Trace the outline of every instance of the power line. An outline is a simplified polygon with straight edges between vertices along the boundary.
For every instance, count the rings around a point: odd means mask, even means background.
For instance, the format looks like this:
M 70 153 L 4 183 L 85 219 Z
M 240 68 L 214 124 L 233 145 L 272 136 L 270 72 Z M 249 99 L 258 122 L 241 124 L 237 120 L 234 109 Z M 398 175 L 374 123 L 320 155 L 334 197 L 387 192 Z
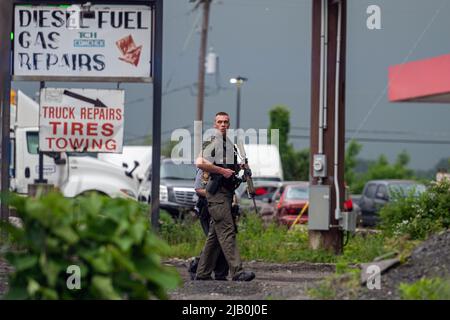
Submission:
M 126 132 L 125 132 L 127 136 L 131 136 L 132 137 L 124 140 L 127 142 L 134 141 L 138 141 L 143 140 L 149 137 L 149 135 L 138 135 L 128 131 Z M 184 126 L 170 129 L 163 131 L 162 131 L 161 135 L 164 136 L 165 136 L 172 133 L 174 130 L 181 129 L 189 129 L 193 127 L 194 126 L 193 124 L 189 124 Z M 203 124 L 207 126 L 212 126 L 213 123 L 211 122 L 205 122 L 204 120 Z M 192 130 L 188 130 L 192 133 L 194 131 Z
M 449 141 L 439 140 L 424 140 L 406 139 L 402 139 L 368 138 L 351 138 L 347 137 L 345 142 L 349 142 L 350 140 L 354 140 L 358 142 L 384 143 L 393 143 L 416 144 L 425 144 L 446 145 L 450 145 L 450 139 Z M 311 139 L 309 135 L 289 135 L 290 138 L 297 139 L 302 139 L 307 140 Z
M 179 64 L 191 41 L 196 29 L 197 28 L 200 21 L 201 16 L 201 12 L 198 12 L 196 19 L 195 19 L 190 31 L 187 35 L 182 48 L 179 54 L 178 53 L 178 58 L 176 64 L 171 73 L 165 86 L 165 90 L 163 91 L 169 91 L 170 86 L 177 71 Z
M 398 131 L 390 130 L 392 131 L 384 130 L 363 130 L 347 129 L 346 132 L 351 133 L 360 132 L 358 133 L 369 134 L 379 134 L 386 135 L 390 134 L 399 135 L 418 135 L 422 136 L 426 135 L 430 136 L 443 137 L 445 138 L 450 137 L 450 132 L 424 132 L 402 131 Z M 290 128 L 297 130 L 308 131 L 311 129 L 308 127 L 297 127 L 295 126 Z
M 417 48 L 424 37 L 435 21 L 439 14 L 448 2 L 447 0 L 443 0 L 442 5 L 438 8 L 428 24 L 423 31 L 419 36 L 419 37 L 407 55 L 404 59 L 402 63 L 403 64 L 407 62 Z M 353 135 L 353 139 L 357 135 L 367 122 L 374 111 L 381 101 L 384 96 L 386 96 L 390 83 L 388 83 L 384 88 L 373 105 L 371 107 L 359 126 L 355 133 Z

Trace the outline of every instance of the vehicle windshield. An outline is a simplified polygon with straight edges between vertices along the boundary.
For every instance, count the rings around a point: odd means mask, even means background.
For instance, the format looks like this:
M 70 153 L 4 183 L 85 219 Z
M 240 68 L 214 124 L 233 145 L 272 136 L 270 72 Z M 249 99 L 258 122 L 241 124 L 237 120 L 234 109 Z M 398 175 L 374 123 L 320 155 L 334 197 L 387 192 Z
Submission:
M 418 196 L 427 190 L 425 186 L 421 184 L 405 183 L 397 183 L 395 184 L 390 184 L 389 187 L 390 194 L 394 196 L 397 195 L 404 197 L 411 195 L 416 196 Z
M 168 179 L 191 180 L 195 180 L 196 172 L 197 167 L 193 164 L 180 164 L 178 165 L 172 162 L 164 162 L 161 164 L 160 179 Z
M 255 199 L 257 200 L 261 200 L 270 199 L 273 197 L 274 193 L 277 189 L 277 187 L 275 186 L 255 186 Z M 245 191 L 245 194 L 247 194 L 247 191 Z
M 284 197 L 288 200 L 308 200 L 309 198 L 309 189 L 305 187 L 289 187 L 286 191 L 286 197 Z

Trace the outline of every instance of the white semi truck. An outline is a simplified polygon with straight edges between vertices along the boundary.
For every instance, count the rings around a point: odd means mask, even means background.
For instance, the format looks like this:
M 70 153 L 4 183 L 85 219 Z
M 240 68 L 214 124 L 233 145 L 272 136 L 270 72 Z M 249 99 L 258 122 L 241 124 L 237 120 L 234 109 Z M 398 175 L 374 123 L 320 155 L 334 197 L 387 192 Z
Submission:
M 112 197 L 121 197 L 137 199 L 139 183 L 135 177 L 128 175 L 124 168 L 111 164 L 83 154 L 67 153 L 46 153 L 43 157 L 43 178 L 47 180 L 47 183 L 55 186 L 67 197 L 74 197 L 90 192 L 94 192 Z M 10 172 L 11 190 L 20 194 L 28 194 L 29 185 L 34 184 L 39 177 L 39 155 L 38 151 L 39 137 L 39 104 L 22 92 L 18 91 L 16 104 L 11 104 L 11 163 Z

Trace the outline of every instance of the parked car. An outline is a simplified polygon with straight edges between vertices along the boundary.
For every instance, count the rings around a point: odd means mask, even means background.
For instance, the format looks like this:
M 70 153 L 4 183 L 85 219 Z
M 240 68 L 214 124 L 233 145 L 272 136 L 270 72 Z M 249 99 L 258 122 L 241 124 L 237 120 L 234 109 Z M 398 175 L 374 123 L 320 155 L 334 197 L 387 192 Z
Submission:
M 285 188 L 289 185 L 301 184 L 303 182 L 299 181 L 285 181 L 279 183 L 277 188 L 271 195 L 271 197 L 267 197 L 263 199 L 262 198 L 262 202 L 260 212 L 261 216 L 266 220 L 273 221 L 275 217 L 278 203 Z
M 418 196 L 426 190 L 425 185 L 411 180 L 374 180 L 367 182 L 364 188 L 363 193 L 358 203 L 361 209 L 361 214 L 362 226 L 375 226 L 379 221 L 379 212 L 382 207 L 393 200 L 397 196 L 404 197 L 411 195 Z
M 162 158 L 160 166 L 160 208 L 165 210 L 175 217 L 180 217 L 183 212 L 187 212 L 194 209 L 196 199 L 194 185 L 197 167 L 193 164 L 176 164 L 169 158 Z M 151 202 L 151 165 L 147 170 L 145 180 L 140 184 L 138 200 L 149 203 Z
M 282 183 L 278 181 L 254 181 L 255 193 L 255 202 L 259 213 L 261 208 L 272 202 L 272 199 L 277 191 L 278 191 Z M 241 209 L 242 210 L 254 211 L 254 207 L 252 199 L 248 197 L 247 187 L 247 183 L 242 183 L 236 191 L 236 195 Z
M 299 183 L 286 185 L 281 195 L 280 199 L 277 204 L 276 209 L 275 221 L 280 224 L 291 226 L 305 206 L 309 201 L 309 182 L 303 182 Z M 308 211 L 307 209 L 301 217 L 298 223 L 303 224 L 308 223 Z

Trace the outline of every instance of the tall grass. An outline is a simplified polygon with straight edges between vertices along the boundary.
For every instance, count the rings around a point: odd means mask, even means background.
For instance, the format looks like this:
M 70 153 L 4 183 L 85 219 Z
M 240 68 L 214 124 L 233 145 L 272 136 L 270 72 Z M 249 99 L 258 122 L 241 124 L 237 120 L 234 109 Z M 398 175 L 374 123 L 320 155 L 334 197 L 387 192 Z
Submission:
M 282 263 L 292 262 L 334 263 L 341 261 L 351 264 L 370 261 L 390 250 L 384 246 L 384 239 L 382 235 L 355 236 L 350 239 L 341 256 L 337 256 L 330 252 L 323 250 L 311 250 L 309 246 L 307 226 L 298 226 L 291 230 L 286 227 L 273 224 L 266 226 L 260 218 L 254 214 L 247 214 L 241 218 L 238 224 L 238 231 L 237 240 L 241 256 L 245 261 L 257 260 Z M 162 214 L 160 218 L 163 222 L 161 236 L 171 246 L 170 257 L 187 258 L 199 255 L 206 239 L 198 221 L 189 218 L 182 221 L 175 222 L 166 214 Z

